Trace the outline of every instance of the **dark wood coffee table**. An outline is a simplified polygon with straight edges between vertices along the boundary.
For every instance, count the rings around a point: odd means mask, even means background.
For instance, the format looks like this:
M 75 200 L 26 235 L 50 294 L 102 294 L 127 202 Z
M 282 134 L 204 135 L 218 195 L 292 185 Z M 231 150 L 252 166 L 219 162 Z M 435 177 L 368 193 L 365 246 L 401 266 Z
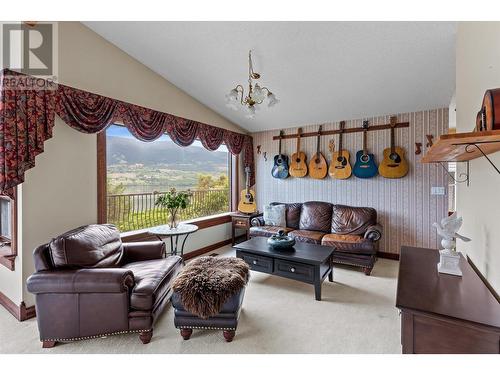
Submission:
M 321 301 L 321 286 L 324 279 L 328 276 L 329 281 L 333 281 L 333 263 L 332 259 L 334 248 L 325 246 L 298 242 L 292 249 L 286 250 L 275 250 L 267 244 L 267 238 L 261 237 L 254 237 L 249 240 L 233 246 L 236 250 L 236 256 L 242 259 L 249 265 L 252 270 L 280 276 L 314 285 L 316 300 Z

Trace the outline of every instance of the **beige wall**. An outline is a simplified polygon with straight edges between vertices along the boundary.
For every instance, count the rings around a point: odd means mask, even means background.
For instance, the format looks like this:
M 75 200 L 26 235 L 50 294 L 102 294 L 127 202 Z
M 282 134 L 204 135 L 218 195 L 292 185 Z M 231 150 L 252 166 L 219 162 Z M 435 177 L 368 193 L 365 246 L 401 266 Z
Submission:
M 470 186 L 459 184 L 457 194 L 457 210 L 464 220 L 462 234 L 473 238 L 470 243 L 459 242 L 458 249 L 468 254 L 497 292 L 500 292 L 500 197 L 498 193 L 500 177 L 483 157 L 470 162 Z M 476 113 L 480 108 L 483 95 L 486 89 L 500 87 L 500 22 L 461 22 L 458 26 L 456 60 L 456 90 L 457 132 L 463 132 L 472 131 L 475 124 Z M 493 162 L 500 166 L 500 152 L 490 156 Z M 465 166 L 460 166 L 463 171 Z
M 96 157 L 96 136 L 79 133 L 63 123 L 60 119 L 56 119 L 54 137 L 45 143 L 45 152 L 36 159 L 36 167 L 27 172 L 21 195 L 22 203 L 19 222 L 22 227 L 20 238 L 22 244 L 16 272 L 0 269 L 0 290 L 18 304 L 23 300 L 29 305 L 34 303 L 33 296 L 25 290 L 23 281 L 33 272 L 32 250 L 38 245 L 65 231 L 80 225 L 97 222 Z M 78 22 L 60 22 L 58 26 L 59 42 L 59 82 L 65 84 L 184 117 L 240 132 L 243 130 L 195 100 Z M 190 238 L 187 249 L 191 250 L 224 240 L 231 235 L 228 224 L 200 231 Z

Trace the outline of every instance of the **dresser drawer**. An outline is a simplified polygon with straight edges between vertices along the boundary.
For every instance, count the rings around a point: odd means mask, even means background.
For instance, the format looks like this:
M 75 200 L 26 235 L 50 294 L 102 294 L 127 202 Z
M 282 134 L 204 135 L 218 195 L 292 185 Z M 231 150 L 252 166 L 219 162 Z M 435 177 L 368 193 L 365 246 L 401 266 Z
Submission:
M 249 225 L 249 223 L 248 219 L 243 219 L 233 218 L 233 226 L 236 227 L 243 228 L 247 228 Z
M 269 257 L 261 256 L 243 252 L 240 252 L 239 257 L 243 259 L 250 267 L 250 269 L 261 272 L 269 273 L 273 273 L 273 259 Z
M 314 282 L 314 267 L 310 265 L 305 264 L 286 261 L 279 259 L 275 259 L 274 266 L 274 274 L 285 277 L 307 282 Z

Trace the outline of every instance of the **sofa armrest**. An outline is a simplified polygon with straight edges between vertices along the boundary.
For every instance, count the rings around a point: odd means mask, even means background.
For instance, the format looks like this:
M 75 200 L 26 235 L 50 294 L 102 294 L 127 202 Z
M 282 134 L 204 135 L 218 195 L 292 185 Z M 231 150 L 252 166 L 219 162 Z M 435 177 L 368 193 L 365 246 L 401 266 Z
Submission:
M 382 225 L 378 223 L 374 225 L 370 225 L 367 229 L 364 236 L 365 239 L 368 239 L 374 242 L 379 241 L 382 236 L 383 232 L 383 228 Z
M 256 227 L 257 226 L 264 226 L 265 224 L 263 216 L 263 214 L 259 214 L 261 215 L 255 217 L 251 219 L 250 224 L 250 226 Z
M 149 241 L 145 242 L 133 242 L 123 243 L 123 250 L 124 252 L 123 263 L 126 264 L 138 261 L 144 261 L 149 260 L 160 259 L 165 256 L 166 244 L 162 241 Z
M 28 291 L 34 294 L 53 293 L 118 293 L 125 292 L 134 286 L 134 274 L 129 270 L 118 268 L 103 268 L 99 269 L 87 269 L 69 270 L 47 271 L 36 272 L 27 279 L 27 287 Z

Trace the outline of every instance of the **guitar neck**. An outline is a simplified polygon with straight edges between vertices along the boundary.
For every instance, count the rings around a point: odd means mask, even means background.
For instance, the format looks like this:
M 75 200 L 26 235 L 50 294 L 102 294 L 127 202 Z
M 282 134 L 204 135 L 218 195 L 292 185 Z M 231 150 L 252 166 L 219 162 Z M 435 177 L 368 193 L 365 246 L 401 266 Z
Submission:
M 391 153 L 394 153 L 395 151 L 395 132 L 394 127 L 391 127 Z
M 343 144 L 343 133 L 341 133 L 343 132 L 339 133 L 339 148 L 338 150 L 340 156 L 342 154 Z
M 317 140 L 317 153 L 316 151 L 317 158 L 319 158 L 320 148 L 320 135 L 318 135 Z
M 368 154 L 367 145 L 367 130 L 365 129 L 363 133 L 363 154 L 366 155 Z

